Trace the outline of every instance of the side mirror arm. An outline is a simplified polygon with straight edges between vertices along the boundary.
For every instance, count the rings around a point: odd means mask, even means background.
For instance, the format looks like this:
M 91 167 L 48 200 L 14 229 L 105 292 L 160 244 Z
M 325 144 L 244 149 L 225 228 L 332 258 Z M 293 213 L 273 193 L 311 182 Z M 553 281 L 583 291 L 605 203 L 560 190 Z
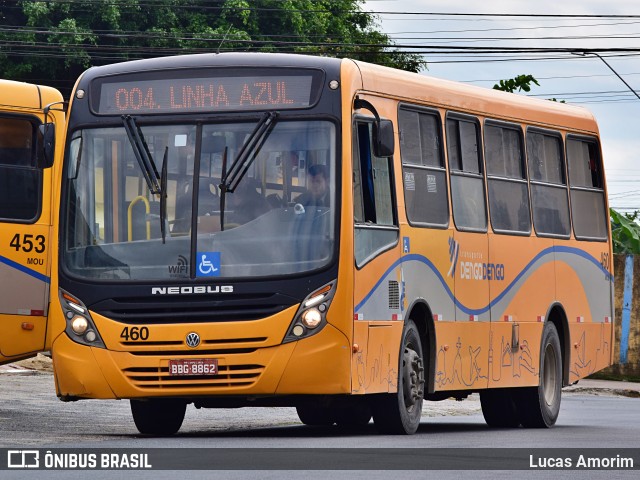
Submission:
M 373 105 L 366 100 L 356 97 L 354 101 L 354 109 L 365 109 L 373 113 L 375 119 L 373 131 L 373 140 L 374 154 L 378 157 L 388 157 L 393 156 L 395 149 L 394 135 L 393 128 L 393 123 L 389 120 L 385 120 L 381 119 L 377 111 Z

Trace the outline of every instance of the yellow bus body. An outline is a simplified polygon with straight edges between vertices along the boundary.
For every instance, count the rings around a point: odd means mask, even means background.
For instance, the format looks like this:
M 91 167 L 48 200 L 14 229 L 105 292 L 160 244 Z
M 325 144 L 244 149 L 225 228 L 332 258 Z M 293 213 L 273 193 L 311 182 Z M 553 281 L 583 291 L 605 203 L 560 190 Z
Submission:
M 249 332 L 243 324 L 206 325 L 169 325 L 154 328 L 154 336 L 161 339 L 179 338 L 198 327 L 204 338 L 219 339 L 248 336 L 266 338 L 259 345 L 239 344 L 257 349 L 252 353 L 223 357 L 228 366 L 259 365 L 258 369 L 237 370 L 240 381 L 230 375 L 206 385 L 182 381 L 176 386 L 167 378 L 158 383 L 158 373 L 139 373 L 143 369 L 162 367 L 167 355 L 162 348 L 141 346 L 135 349 L 123 347 L 118 340 L 121 324 L 96 315 L 99 330 L 107 343 L 107 350 L 91 349 L 73 344 L 62 334 L 53 341 L 59 394 L 63 396 L 99 398 L 180 395 L 355 394 L 393 392 L 396 386 L 391 376 L 397 369 L 398 348 L 403 322 L 389 319 L 353 322 L 353 306 L 371 292 L 393 263 L 401 257 L 400 245 L 374 260 L 364 276 L 353 269 L 353 221 L 343 214 L 341 229 L 340 289 L 329 314 L 331 328 L 296 345 L 279 345 L 293 313 L 291 309 L 252 325 Z M 564 383 L 569 384 L 610 364 L 612 353 L 612 323 L 602 318 L 591 318 L 588 298 L 582 286 L 583 281 L 570 266 L 557 262 L 542 265 L 520 286 L 501 317 L 493 321 L 472 322 L 467 319 L 446 318 L 434 323 L 436 363 L 431 391 L 476 389 L 494 387 L 530 386 L 538 384 L 539 344 L 544 319 L 554 304 L 561 304 L 566 312 L 569 338 Z M 597 125 L 587 110 L 452 83 L 363 64 L 343 63 L 342 91 L 344 119 L 352 115 L 352 100 L 355 94 L 374 99 L 382 116 L 397 121 L 397 103 L 404 102 L 438 108 L 443 114 L 447 109 L 501 120 L 597 136 Z M 541 251 L 554 243 L 550 239 L 489 234 L 505 253 L 502 262 L 510 266 L 505 282 L 508 286 Z M 404 215 L 402 194 L 396 198 L 400 220 L 400 236 L 407 236 L 425 252 L 437 251 L 454 229 L 452 220 L 447 231 L 412 228 Z M 484 308 L 488 303 L 474 287 L 456 292 L 457 300 L 471 308 Z M 514 322 L 520 325 L 520 337 L 528 340 L 518 351 L 505 353 L 505 345 L 510 342 Z M 611 251 L 607 243 L 581 242 L 580 248 L 594 258 Z M 352 133 L 346 121 L 342 132 L 344 160 L 351 156 Z M 450 266 L 448 255 L 430 257 L 444 279 Z M 342 192 L 344 213 L 350 212 L 351 185 L 345 181 Z M 351 176 L 351 163 L 343 161 L 343 179 Z M 402 192 L 401 175 L 396 175 L 396 192 Z M 556 243 L 573 246 L 576 241 L 572 239 Z M 137 351 L 158 353 L 154 355 L 137 356 Z M 453 281 L 449 278 L 446 286 L 453 293 Z M 221 349 L 237 344 L 219 342 Z M 399 155 L 394 167 L 400 172 Z M 492 299 L 504 292 L 491 292 Z
M 45 343 L 51 274 L 51 252 L 56 252 L 52 237 L 52 226 L 56 216 L 54 204 L 57 200 L 55 185 L 59 183 L 58 170 L 49 168 L 42 170 L 39 188 L 28 192 L 16 180 L 21 177 L 11 176 L 9 170 L 12 166 L 4 158 L 8 151 L 16 149 L 26 149 L 35 145 L 25 145 L 24 141 L 35 142 L 35 136 L 29 139 L 21 138 L 24 132 L 12 129 L 11 125 L 14 121 L 21 125 L 23 121 L 33 124 L 34 129 L 46 122 L 51 122 L 55 127 L 57 145 L 62 146 L 64 137 L 65 117 L 61 109 L 62 96 L 54 88 L 4 80 L 0 80 L 0 117 L 2 121 L 0 164 L 4 165 L 1 180 L 3 211 L 9 216 L 15 213 L 15 218 L 2 219 L 0 223 L 0 276 L 2 280 L 2 291 L 0 295 L 0 321 L 2 328 L 0 339 L 0 363 L 7 363 L 31 356 L 48 347 Z M 33 201 L 33 194 L 37 200 L 33 205 L 33 215 L 21 213 L 21 202 Z M 45 120 L 44 107 L 52 104 L 56 105 Z M 33 172 L 36 168 L 25 164 L 16 168 Z
M 442 278 L 446 279 L 445 290 L 455 293 L 456 300 L 472 309 L 481 309 L 505 293 L 504 285 L 510 286 L 511 301 L 498 312 L 498 318 L 479 317 L 481 321 L 470 321 L 469 316 L 458 318 L 441 318 L 433 323 L 435 337 L 431 360 L 435 362 L 430 391 L 533 386 L 539 383 L 540 341 L 544 321 L 549 319 L 553 305 L 561 305 L 566 315 L 563 319 L 565 353 L 563 383 L 568 385 L 611 364 L 613 355 L 612 261 L 606 267 L 608 276 L 597 268 L 588 275 L 601 275 L 605 290 L 598 292 L 609 304 L 609 315 L 594 318 L 589 308 L 590 300 L 585 284 L 591 280 L 563 261 L 549 262 L 531 268 L 529 264 L 542 252 L 554 245 L 579 249 L 593 261 L 612 257 L 610 243 L 578 241 L 574 237 L 564 240 L 535 237 L 535 232 L 528 236 L 501 235 L 490 232 L 486 235 L 456 233 L 472 244 L 493 242 L 501 254 L 497 262 L 510 266 L 502 285 L 488 293 L 474 285 L 455 291 L 452 277 L 446 277 L 450 264 L 446 240 L 456 231 L 451 217 L 448 229 L 438 230 L 412 227 L 406 217 L 401 174 L 397 174 L 395 186 L 400 223 L 400 237 L 409 237 L 412 245 L 419 245 L 417 251 L 431 260 Z M 355 77 L 362 75 L 362 88 L 349 94 L 376 100 L 380 115 L 397 122 L 398 103 L 404 103 L 437 109 L 443 118 L 447 111 L 475 115 L 482 122 L 487 118 L 558 131 L 565 137 L 568 132 L 598 137 L 599 133 L 594 117 L 586 109 L 406 73 L 358 63 L 359 72 L 354 72 Z M 353 365 L 354 392 L 373 393 L 388 390 L 388 373 L 394 371 L 402 322 L 370 323 L 367 327 L 356 321 L 354 344 L 370 346 L 357 355 Z M 390 251 L 376 259 L 370 273 L 357 277 L 354 295 L 356 305 L 370 293 L 402 254 Z M 517 351 L 509 351 L 514 323 L 519 324 L 520 345 Z M 372 370 L 377 375 L 370 375 L 364 390 L 354 380 Z M 430 302 L 434 302 L 433 292 L 422 291 L 419 296 Z M 529 277 L 512 288 L 517 278 L 525 272 Z M 398 154 L 394 160 L 397 173 L 402 169 Z M 344 105 L 349 105 L 348 94 L 344 94 Z M 370 337 L 373 333 L 378 338 L 372 343 Z M 410 305 L 415 299 L 407 299 Z
M 337 288 L 327 315 L 327 326 L 320 333 L 295 342 L 282 343 L 298 306 L 293 306 L 269 317 L 250 322 L 194 323 L 167 323 L 148 326 L 154 341 L 133 343 L 121 339 L 123 324 L 96 312 L 90 312 L 106 348 L 90 347 L 72 341 L 65 332 L 67 324 L 58 297 L 59 258 L 54 254 L 37 272 L 50 280 L 48 316 L 28 317 L 35 329 L 21 330 L 22 317 L 12 317 L 0 345 L 3 362 L 16 360 L 48 347 L 52 350 L 57 394 L 63 399 L 176 397 L 185 399 L 234 398 L 253 399 L 299 395 L 361 395 L 397 392 L 402 337 L 406 322 L 411 319 L 421 332 L 425 355 L 425 397 L 436 399 L 490 388 L 531 387 L 540 384 L 541 340 L 545 323 L 554 322 L 562 343 L 562 385 L 568 385 L 612 363 L 613 349 L 613 271 L 611 241 L 578 241 L 572 230 L 568 238 L 537 236 L 533 228 L 527 235 L 510 235 L 493 232 L 490 221 L 486 233 L 457 231 L 451 211 L 451 182 L 446 151 L 448 221 L 442 229 L 413 226 L 407 216 L 404 194 L 402 154 L 398 115 L 400 105 L 429 110 L 445 125 L 448 112 L 475 117 L 484 130 L 485 119 L 557 132 L 564 142 L 569 134 L 598 139 L 598 128 L 593 116 L 584 109 L 473 87 L 344 59 L 340 65 L 341 125 L 341 205 Z M 355 267 L 354 222 L 354 118 L 371 119 L 369 111 L 353 109 L 355 98 L 373 104 L 381 117 L 394 122 L 395 152 L 393 159 L 393 197 L 397 218 L 397 241 L 360 267 Z M 60 234 L 58 217 L 63 152 L 60 127 L 55 167 L 44 170 L 42 215 L 29 229 L 47 236 L 48 252 L 58 252 Z M 34 87 L 3 82 L 0 90 L 20 106 L 3 105 L 3 111 L 38 115 L 44 104 L 61 101 L 57 92 L 41 87 L 42 102 L 37 102 Z M 170 359 L 216 357 L 220 366 L 219 375 L 206 379 L 172 378 L 167 369 Z M 10 256 L 5 247 L 23 225 L 3 225 L 1 243 L 6 256 L 25 266 L 27 255 Z M 500 280 L 482 280 L 477 273 L 488 264 L 505 267 Z M 187 351 L 181 339 L 194 330 L 203 338 L 198 350 Z M 400 288 L 399 304 L 385 309 L 374 306 L 388 301 L 393 287 Z M 451 262 L 450 245 L 458 245 L 462 256 Z M 56 111 L 56 123 L 64 124 L 64 117 Z M 74 110 L 75 94 L 69 107 Z

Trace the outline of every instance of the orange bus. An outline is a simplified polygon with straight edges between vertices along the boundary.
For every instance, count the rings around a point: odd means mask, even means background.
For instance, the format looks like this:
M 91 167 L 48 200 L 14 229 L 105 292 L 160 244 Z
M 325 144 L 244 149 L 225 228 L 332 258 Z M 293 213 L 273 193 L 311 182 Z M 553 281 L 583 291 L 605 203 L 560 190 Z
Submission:
M 51 208 L 56 190 L 52 185 L 59 184 L 55 169 L 50 168 L 53 163 L 55 146 L 62 147 L 65 123 L 61 94 L 52 88 L 4 80 L 0 80 L 0 344 L 0 364 L 11 362 L 44 349 L 49 301 L 51 270 L 50 258 L 54 242 L 51 236 L 52 223 L 58 216 Z
M 562 387 L 611 364 L 613 333 L 613 274 L 605 181 L 597 125 L 584 109 L 449 82 L 349 60 L 270 54 L 213 54 L 145 60 L 92 68 L 79 78 L 69 103 L 64 152 L 52 167 L 60 187 L 53 190 L 50 246 L 49 307 L 45 346 L 52 351 L 57 395 L 65 401 L 93 398 L 130 399 L 134 422 L 142 434 L 173 434 L 181 427 L 187 404 L 200 408 L 294 405 L 302 422 L 311 425 L 363 425 L 371 421 L 384 433 L 414 433 L 419 425 L 424 400 L 461 399 L 479 391 L 484 417 L 491 426 L 549 427 L 557 421 Z

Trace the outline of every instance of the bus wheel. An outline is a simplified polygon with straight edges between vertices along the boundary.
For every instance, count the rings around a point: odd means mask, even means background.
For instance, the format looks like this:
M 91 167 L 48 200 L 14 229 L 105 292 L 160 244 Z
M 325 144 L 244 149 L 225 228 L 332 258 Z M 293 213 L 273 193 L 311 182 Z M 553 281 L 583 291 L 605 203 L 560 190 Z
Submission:
M 545 326 L 543 331 L 541 347 L 539 377 L 539 386 L 533 387 L 518 389 L 518 407 L 521 422 L 524 427 L 542 428 L 554 426 L 559 413 L 561 399 L 562 377 L 562 356 L 559 337 L 555 325 L 549 321 Z
M 173 399 L 152 399 L 143 401 L 131 399 L 130 401 L 133 418 L 136 426 L 140 433 L 152 435 L 173 435 L 179 430 L 183 422 L 186 410 L 186 402 L 181 400 Z
M 304 404 L 296 406 L 297 413 L 301 422 L 306 425 L 313 426 L 330 426 L 335 423 L 332 409 L 326 406 L 309 404 Z
M 377 395 L 373 398 L 372 407 L 374 422 L 377 428 L 381 433 L 396 434 L 413 434 L 417 431 L 420 421 L 422 406 L 424 398 L 424 388 L 425 380 L 422 345 L 417 328 L 413 321 L 407 319 L 404 330 L 398 376 L 397 393 Z
M 520 421 L 512 389 L 489 389 L 480 391 L 480 399 L 483 416 L 487 424 L 491 427 L 505 428 L 516 427 L 520 426 Z

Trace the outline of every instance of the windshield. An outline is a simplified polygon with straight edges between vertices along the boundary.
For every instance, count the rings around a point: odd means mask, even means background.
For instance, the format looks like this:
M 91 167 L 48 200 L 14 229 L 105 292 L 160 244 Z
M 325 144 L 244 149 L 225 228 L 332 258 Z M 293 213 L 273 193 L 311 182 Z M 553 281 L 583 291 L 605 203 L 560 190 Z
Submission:
M 231 170 L 244 144 L 250 144 L 256 123 L 139 126 L 158 173 L 166 160 L 166 179 L 163 191 L 153 195 L 124 127 L 87 129 L 74 132 L 68 150 L 66 221 L 63 254 L 65 267 L 76 276 L 91 279 L 130 279 L 159 280 L 213 277 L 236 278 L 294 274 L 320 268 L 328 264 L 334 251 L 335 223 L 336 160 L 335 125 L 326 121 L 288 121 L 280 120 L 257 142 L 249 156 L 244 155 L 242 173 L 225 193 L 220 190 L 221 179 Z M 166 195 L 166 208 L 161 216 L 161 195 Z

